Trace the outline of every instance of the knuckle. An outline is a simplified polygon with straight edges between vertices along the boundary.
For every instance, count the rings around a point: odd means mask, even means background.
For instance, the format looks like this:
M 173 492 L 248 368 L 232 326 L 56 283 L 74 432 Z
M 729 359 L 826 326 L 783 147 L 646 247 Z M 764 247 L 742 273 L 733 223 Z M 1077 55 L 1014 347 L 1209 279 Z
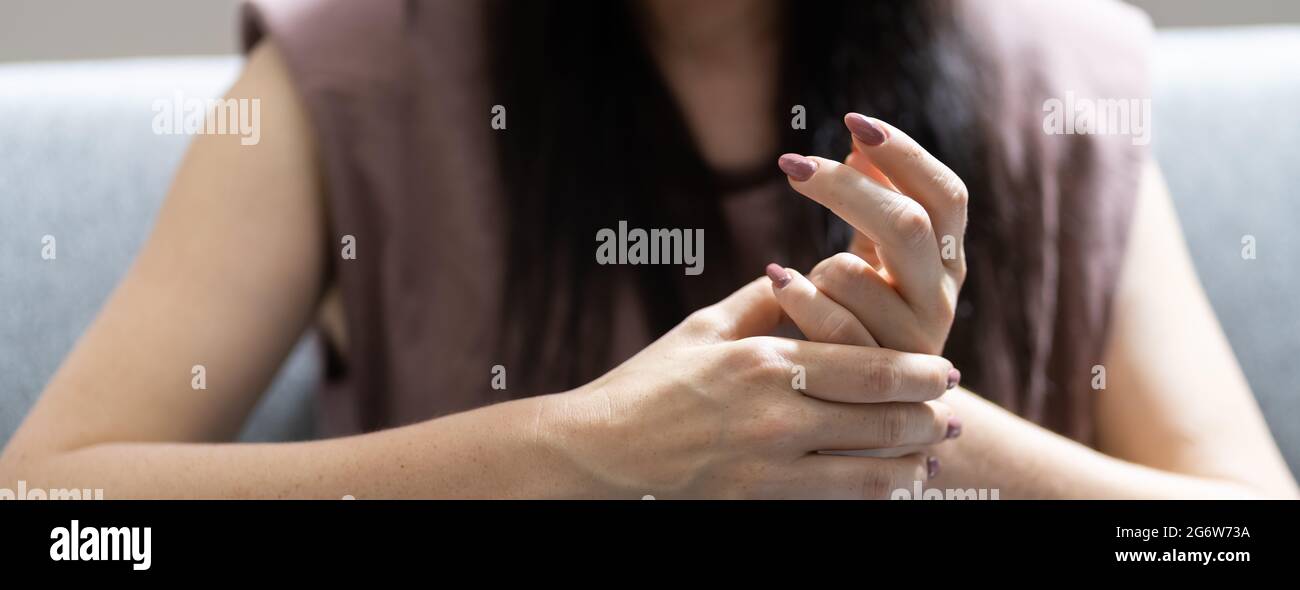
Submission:
M 723 331 L 725 325 L 722 312 L 713 306 L 709 306 L 695 311 L 690 314 L 682 324 L 688 333 L 697 335 L 710 334 L 717 334 Z
M 883 447 L 894 447 L 899 446 L 906 440 L 910 414 L 903 405 L 890 405 L 882 408 L 879 414 L 879 436 Z
M 941 166 L 937 171 L 933 180 L 934 184 L 938 186 L 947 197 L 949 206 L 958 209 L 966 209 L 969 200 L 969 196 L 967 188 L 963 180 L 953 172 Z
M 842 310 L 837 310 L 825 315 L 822 319 L 818 328 L 819 338 L 825 342 L 847 344 L 857 344 L 862 340 L 858 329 L 860 325 L 857 320 Z
M 830 257 L 829 261 L 830 263 L 828 268 L 837 269 L 842 272 L 855 273 L 863 271 L 866 265 L 865 261 L 856 255 L 848 252 L 839 252 Z
M 900 197 L 889 211 L 887 218 L 888 227 L 908 246 L 917 246 L 929 239 L 932 232 L 929 216 L 919 204 L 905 197 Z
M 891 359 L 880 355 L 870 355 L 864 366 L 864 384 L 867 391 L 875 395 L 880 401 L 886 401 L 893 398 L 896 394 L 902 378 L 900 370 Z
M 866 268 L 866 263 L 856 255 L 846 252 L 840 252 L 825 260 L 814 272 L 813 283 L 820 289 L 835 292 L 849 292 L 861 277 Z
M 951 200 L 951 205 L 955 208 L 964 210 L 968 207 L 969 199 L 969 192 L 964 182 L 954 174 L 950 174 L 951 184 L 949 192 Z
M 757 345 L 753 344 L 749 339 L 743 339 L 723 346 L 721 354 L 721 362 L 725 369 L 730 372 L 735 372 L 752 365 L 752 361 L 757 355 Z
M 859 485 L 861 497 L 865 499 L 888 499 L 893 492 L 894 484 L 892 475 L 887 469 L 873 466 L 862 470 Z
M 764 336 L 747 338 L 737 342 L 729 348 L 727 363 L 734 368 L 742 370 L 753 379 L 768 379 L 775 375 L 784 376 L 787 370 L 788 363 L 784 355 L 778 347 L 774 338 Z

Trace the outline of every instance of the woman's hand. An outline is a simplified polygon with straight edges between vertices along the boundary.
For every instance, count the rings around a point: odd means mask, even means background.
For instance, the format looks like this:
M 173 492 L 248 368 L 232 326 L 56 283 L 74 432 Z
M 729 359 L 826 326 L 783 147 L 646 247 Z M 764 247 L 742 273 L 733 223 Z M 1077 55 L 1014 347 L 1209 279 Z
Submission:
M 597 492 L 620 496 L 764 498 L 887 498 L 892 491 L 926 479 L 933 471 L 931 462 L 919 454 L 888 459 L 817 454 L 819 450 L 876 449 L 930 445 L 948 437 L 951 410 L 934 399 L 946 391 L 951 363 L 940 357 L 881 349 L 766 337 L 782 318 L 766 279 L 757 279 L 719 303 L 696 312 L 668 334 L 608 374 L 573 392 L 549 397 L 537 419 L 537 435 L 602 488 Z
M 827 159 L 786 153 L 779 161 L 793 188 L 832 210 L 857 230 L 849 251 L 824 260 L 806 278 L 792 269 L 784 269 L 790 278 L 774 290 L 785 311 L 810 340 L 881 347 L 928 354 L 940 354 L 952 324 L 958 294 L 966 273 L 963 245 L 968 194 L 961 179 L 904 133 L 880 121 L 851 112 L 844 121 L 853 135 L 853 151 L 843 164 Z

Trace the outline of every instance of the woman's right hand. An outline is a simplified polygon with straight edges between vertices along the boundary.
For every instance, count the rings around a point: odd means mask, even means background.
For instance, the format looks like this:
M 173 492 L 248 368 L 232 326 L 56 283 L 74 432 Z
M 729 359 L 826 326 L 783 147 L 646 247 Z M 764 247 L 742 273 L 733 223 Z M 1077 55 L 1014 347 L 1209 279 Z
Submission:
M 574 391 L 545 398 L 536 421 L 539 438 L 608 494 L 616 497 L 799 498 L 888 498 L 893 491 L 927 479 L 938 466 L 928 457 L 918 454 L 889 458 L 829 455 L 817 451 L 921 447 L 945 440 L 953 412 L 935 399 L 946 391 L 951 363 L 941 357 L 865 347 L 811 342 L 767 336 L 783 317 L 767 279 L 761 277 L 715 305 L 697 311 L 662 338 L 604 376 Z

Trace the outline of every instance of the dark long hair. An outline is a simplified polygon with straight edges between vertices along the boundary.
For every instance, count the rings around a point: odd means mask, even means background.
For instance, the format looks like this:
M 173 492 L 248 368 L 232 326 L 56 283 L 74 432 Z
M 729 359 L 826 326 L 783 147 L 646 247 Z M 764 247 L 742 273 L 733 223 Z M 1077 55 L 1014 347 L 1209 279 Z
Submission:
M 492 2 L 489 19 L 496 98 L 509 109 L 509 133 L 499 134 L 498 150 L 510 208 L 507 286 L 501 347 L 513 366 L 545 372 L 550 381 L 574 386 L 608 369 L 612 302 L 617 284 L 632 285 L 646 306 L 649 323 L 659 333 L 673 327 L 696 305 L 725 296 L 726 289 L 688 295 L 681 285 L 681 269 L 664 266 L 598 267 L 594 257 L 596 231 L 626 219 L 631 227 L 693 227 L 715 236 L 725 235 L 717 177 L 702 160 L 681 114 L 645 47 L 633 0 L 570 0 L 551 2 Z M 1029 349 L 1013 277 L 998 267 L 1014 262 L 1014 209 L 998 180 L 999 160 L 977 106 L 996 99 L 980 77 L 988 66 L 977 62 L 947 2 L 836 0 L 807 4 L 787 2 L 777 109 L 768 123 L 781 127 L 781 150 L 842 159 L 851 146 L 841 120 L 846 111 L 859 111 L 887 120 L 912 135 L 964 178 L 972 196 L 967 241 L 969 275 L 946 353 L 977 384 L 992 355 Z M 790 248 L 815 261 L 845 247 L 850 234 L 840 221 L 805 198 L 786 198 Z M 733 289 L 760 269 L 732 269 L 724 240 L 709 241 L 709 272 L 736 275 L 715 283 Z M 805 106 L 807 130 L 790 129 L 791 105 Z M 800 21 L 799 13 L 815 14 L 815 24 Z M 534 383 L 532 373 L 512 378 Z

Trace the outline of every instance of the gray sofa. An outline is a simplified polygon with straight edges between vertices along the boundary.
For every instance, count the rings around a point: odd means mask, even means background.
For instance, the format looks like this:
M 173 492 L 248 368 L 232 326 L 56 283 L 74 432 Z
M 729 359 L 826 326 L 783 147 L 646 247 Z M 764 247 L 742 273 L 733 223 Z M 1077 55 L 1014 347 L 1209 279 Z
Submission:
M 146 234 L 187 141 L 183 136 L 158 136 L 151 133 L 152 101 L 180 90 L 188 96 L 219 96 L 240 66 L 236 58 L 186 58 L 100 62 L 0 65 L 0 444 L 6 440 L 117 280 Z M 1300 198 L 1300 27 L 1161 32 L 1157 41 L 1154 145 L 1176 201 L 1203 282 L 1293 471 L 1300 467 L 1300 314 L 1295 293 L 1300 289 Z M 319 380 L 318 343 L 308 334 L 292 354 L 241 436 L 247 440 L 291 440 L 311 437 L 311 392 Z M 57 262 L 41 260 L 41 238 L 48 233 L 58 238 Z M 1245 233 L 1257 237 L 1258 259 L 1242 261 L 1240 241 Z

